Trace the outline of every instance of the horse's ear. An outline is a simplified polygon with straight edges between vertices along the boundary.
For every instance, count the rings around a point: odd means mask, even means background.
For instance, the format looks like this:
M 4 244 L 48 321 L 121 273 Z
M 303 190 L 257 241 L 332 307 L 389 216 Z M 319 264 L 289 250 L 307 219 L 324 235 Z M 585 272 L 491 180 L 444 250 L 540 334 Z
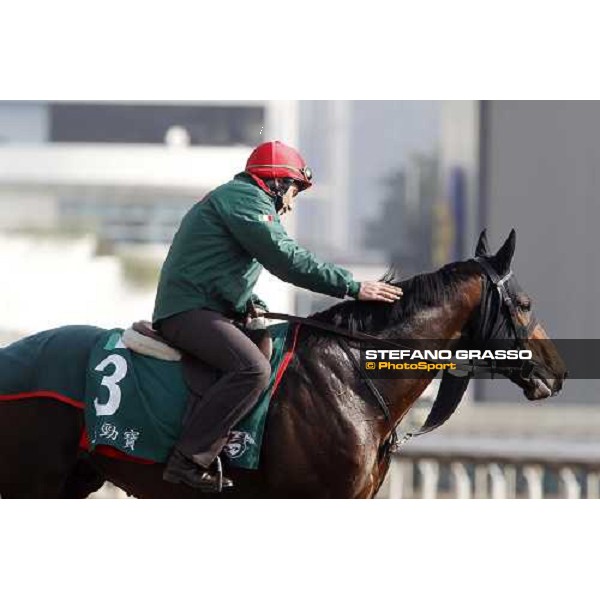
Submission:
M 515 252 L 516 234 L 515 230 L 512 229 L 508 237 L 502 246 L 498 251 L 494 257 L 494 266 L 499 274 L 504 274 L 509 270 Z
M 489 255 L 489 248 L 487 238 L 487 230 L 484 228 L 480 234 L 476 247 L 475 254 L 476 257 L 485 256 Z

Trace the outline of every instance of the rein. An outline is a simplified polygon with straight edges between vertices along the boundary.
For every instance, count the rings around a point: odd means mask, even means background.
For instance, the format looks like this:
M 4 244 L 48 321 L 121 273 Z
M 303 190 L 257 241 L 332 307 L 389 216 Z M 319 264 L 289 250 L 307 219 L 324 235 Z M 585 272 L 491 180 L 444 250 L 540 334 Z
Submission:
M 266 312 L 261 315 L 268 319 L 277 319 L 305 325 L 340 336 L 339 342 L 347 353 L 351 354 L 350 347 L 344 338 L 355 341 L 362 341 L 387 345 L 404 350 L 414 350 L 411 347 L 383 338 L 362 332 L 353 332 L 313 318 L 274 312 Z M 459 365 L 460 376 L 473 375 L 477 373 L 488 373 L 493 377 L 495 373 L 518 374 L 524 377 L 530 376 L 536 364 L 531 360 L 520 360 L 520 367 L 502 367 L 497 365 L 495 359 L 479 363 L 474 359 L 463 361 L 456 360 L 452 361 L 424 359 L 420 362 L 431 364 L 454 364 Z M 515 274 L 511 271 L 502 278 L 498 275 L 484 258 L 479 257 L 475 259 L 482 267 L 484 271 L 499 292 L 501 304 L 506 305 L 509 310 L 511 323 L 517 340 L 521 347 L 537 324 L 533 319 L 527 328 L 519 324 L 516 315 L 516 310 L 505 286 L 506 282 Z M 486 289 L 485 288 L 486 279 L 484 279 L 482 294 L 482 301 L 479 309 L 480 315 L 477 330 L 478 338 L 482 341 L 487 341 L 483 330 L 488 323 L 489 319 L 483 306 Z
M 501 372 L 506 376 L 517 374 L 524 378 L 530 377 L 536 365 L 533 360 L 520 360 L 520 367 L 499 367 L 493 359 L 483 364 L 472 359 L 468 361 L 452 361 L 460 367 L 460 374 L 454 375 L 448 374 L 452 379 L 445 382 L 454 381 L 448 387 L 454 386 L 457 393 L 448 395 L 438 395 L 424 424 L 418 431 L 406 434 L 399 443 L 388 403 L 358 361 L 347 340 L 354 340 L 389 345 L 399 349 L 413 349 L 396 342 L 361 332 L 353 332 L 313 318 L 266 311 L 262 316 L 269 319 L 277 319 L 301 324 L 334 334 L 340 337 L 338 342 L 369 389 L 382 413 L 392 426 L 391 434 L 383 445 L 386 454 L 395 450 L 410 438 L 430 432 L 442 425 L 454 413 L 471 377 L 476 373 L 489 373 L 493 378 L 495 373 Z M 482 281 L 482 293 L 475 336 L 484 342 L 491 338 L 492 330 L 488 333 L 484 331 L 486 327 L 490 329 L 489 303 L 487 304 L 487 283 L 491 283 L 498 294 L 499 303 L 491 327 L 496 321 L 503 305 L 507 307 L 517 343 L 521 348 L 537 324 L 533 318 L 527 327 L 521 325 L 518 320 L 516 309 L 506 286 L 507 282 L 514 276 L 512 269 L 501 278 L 485 257 L 476 257 L 475 261 L 480 265 L 485 275 Z M 423 360 L 430 364 L 449 364 L 450 361 L 435 361 Z M 443 379 L 440 391 L 444 385 Z

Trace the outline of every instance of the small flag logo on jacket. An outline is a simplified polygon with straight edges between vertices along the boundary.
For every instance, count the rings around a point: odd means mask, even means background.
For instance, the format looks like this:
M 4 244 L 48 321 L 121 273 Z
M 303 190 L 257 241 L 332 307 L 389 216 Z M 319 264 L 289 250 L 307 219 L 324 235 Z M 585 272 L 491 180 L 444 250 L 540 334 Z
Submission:
M 274 215 L 267 214 L 263 214 L 258 216 L 260 221 L 269 222 L 273 222 L 275 219 Z

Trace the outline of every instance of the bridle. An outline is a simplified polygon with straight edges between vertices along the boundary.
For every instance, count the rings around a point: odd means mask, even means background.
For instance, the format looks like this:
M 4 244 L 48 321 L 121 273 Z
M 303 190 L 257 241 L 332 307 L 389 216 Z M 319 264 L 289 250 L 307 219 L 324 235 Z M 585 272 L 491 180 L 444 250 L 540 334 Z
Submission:
M 496 338 L 498 324 L 503 324 L 505 320 L 502 314 L 502 307 L 506 308 L 509 316 L 508 321 L 514 333 L 517 349 L 526 349 L 526 343 L 539 323 L 532 313 L 527 325 L 523 325 L 518 318 L 517 309 L 508 288 L 508 284 L 515 276 L 511 268 L 503 277 L 497 273 L 487 257 L 479 256 L 473 259 L 479 264 L 486 275 L 482 280 L 482 294 L 474 334 L 471 338 L 471 342 L 486 344 L 494 340 L 502 341 L 501 338 Z M 478 370 L 476 366 L 473 372 L 488 372 L 493 377 L 496 372 L 507 376 L 518 375 L 525 379 L 530 378 L 535 368 L 540 366 L 532 359 L 520 360 L 520 365 L 513 367 L 501 367 L 491 360 L 489 366 Z M 492 287 L 492 296 L 488 296 L 488 287 L 491 283 Z M 494 299 L 494 291 L 498 295 Z

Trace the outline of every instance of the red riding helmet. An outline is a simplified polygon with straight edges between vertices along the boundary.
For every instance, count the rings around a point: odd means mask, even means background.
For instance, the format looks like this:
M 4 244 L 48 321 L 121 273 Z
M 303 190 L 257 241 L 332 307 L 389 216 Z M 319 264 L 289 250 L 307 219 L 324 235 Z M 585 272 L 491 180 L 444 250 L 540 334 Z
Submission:
M 290 178 L 297 183 L 300 191 L 306 190 L 311 186 L 312 174 L 311 170 L 306 164 L 299 152 L 279 141 L 273 141 L 264 143 L 255 148 L 248 159 L 245 171 L 261 179 Z

